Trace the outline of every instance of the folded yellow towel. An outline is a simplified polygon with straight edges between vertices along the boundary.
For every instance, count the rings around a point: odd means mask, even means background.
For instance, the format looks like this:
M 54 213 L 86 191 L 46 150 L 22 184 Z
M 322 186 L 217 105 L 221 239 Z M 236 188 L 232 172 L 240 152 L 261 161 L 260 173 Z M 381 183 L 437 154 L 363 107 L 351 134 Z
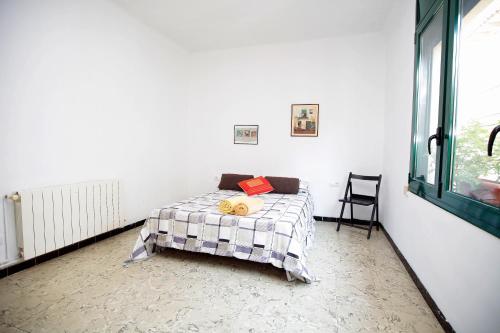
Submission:
M 218 207 L 219 211 L 225 214 L 229 214 L 233 212 L 236 205 L 241 202 L 246 198 L 248 198 L 245 196 L 238 196 L 223 200 L 220 202 Z
M 257 212 L 262 209 L 264 205 L 264 201 L 262 199 L 258 198 L 253 198 L 247 197 L 247 199 L 242 202 L 238 203 L 234 208 L 234 213 L 237 215 L 241 216 L 245 216 L 250 215 Z

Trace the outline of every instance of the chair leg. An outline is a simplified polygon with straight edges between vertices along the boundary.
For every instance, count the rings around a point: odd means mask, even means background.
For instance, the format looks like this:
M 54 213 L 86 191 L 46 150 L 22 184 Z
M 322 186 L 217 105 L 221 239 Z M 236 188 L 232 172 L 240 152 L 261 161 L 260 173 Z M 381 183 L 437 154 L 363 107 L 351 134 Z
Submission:
M 341 212 L 337 227 L 336 231 L 338 232 L 340 228 L 341 223 L 343 216 L 345 206 L 345 202 L 343 202 L 341 210 Z
M 376 208 L 376 205 L 373 206 L 375 207 L 373 207 L 370 221 L 370 225 L 369 226 L 367 239 L 370 239 L 372 227 L 374 222 L 374 216 Z
M 377 231 L 379 231 L 380 222 L 379 221 L 379 208 L 377 203 L 376 208 L 376 224 L 377 222 L 376 227 Z
M 355 224 L 354 223 L 353 210 L 353 205 L 351 201 L 350 206 L 350 217 L 351 225 Z

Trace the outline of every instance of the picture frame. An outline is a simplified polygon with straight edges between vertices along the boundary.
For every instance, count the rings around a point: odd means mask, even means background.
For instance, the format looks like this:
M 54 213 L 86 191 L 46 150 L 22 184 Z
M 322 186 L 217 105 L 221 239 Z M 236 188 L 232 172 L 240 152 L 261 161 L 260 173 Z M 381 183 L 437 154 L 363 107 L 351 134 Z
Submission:
M 257 125 L 234 125 L 234 144 L 258 145 L 258 134 L 259 126 Z
M 319 104 L 291 104 L 291 137 L 318 137 L 319 131 Z

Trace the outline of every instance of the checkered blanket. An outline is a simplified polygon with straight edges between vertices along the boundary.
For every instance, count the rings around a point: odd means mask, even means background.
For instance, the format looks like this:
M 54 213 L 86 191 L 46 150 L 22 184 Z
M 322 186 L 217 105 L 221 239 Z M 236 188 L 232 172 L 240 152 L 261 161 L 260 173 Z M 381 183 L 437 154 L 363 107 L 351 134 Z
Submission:
M 223 215 L 218 210 L 218 202 L 241 194 L 242 192 L 221 190 L 184 200 L 152 211 L 141 230 L 130 259 L 137 260 L 146 258 L 161 248 L 171 248 L 231 257 L 263 263 L 269 263 L 286 271 L 288 280 L 299 279 L 309 284 L 314 278 L 306 266 L 306 251 L 312 241 L 314 234 L 313 203 L 310 192 L 302 187 L 297 195 L 271 194 L 258 195 L 265 201 L 263 210 L 248 216 Z

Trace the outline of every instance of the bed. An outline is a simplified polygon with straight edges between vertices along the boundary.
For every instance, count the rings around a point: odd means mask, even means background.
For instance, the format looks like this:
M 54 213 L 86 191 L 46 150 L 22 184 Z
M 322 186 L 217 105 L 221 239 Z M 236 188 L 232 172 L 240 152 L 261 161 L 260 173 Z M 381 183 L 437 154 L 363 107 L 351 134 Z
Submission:
M 306 265 L 307 250 L 311 246 L 314 234 L 313 202 L 307 185 L 301 182 L 298 194 L 279 194 L 271 193 L 259 195 L 264 201 L 264 208 L 255 214 L 245 216 L 225 215 L 218 212 L 218 203 L 222 200 L 239 195 L 243 192 L 228 190 L 220 190 L 184 200 L 153 210 L 141 230 L 131 255 L 131 261 L 144 259 L 164 248 L 169 248 L 231 257 L 263 263 L 269 263 L 276 267 L 284 269 L 289 281 L 297 279 L 310 284 L 315 278 Z

